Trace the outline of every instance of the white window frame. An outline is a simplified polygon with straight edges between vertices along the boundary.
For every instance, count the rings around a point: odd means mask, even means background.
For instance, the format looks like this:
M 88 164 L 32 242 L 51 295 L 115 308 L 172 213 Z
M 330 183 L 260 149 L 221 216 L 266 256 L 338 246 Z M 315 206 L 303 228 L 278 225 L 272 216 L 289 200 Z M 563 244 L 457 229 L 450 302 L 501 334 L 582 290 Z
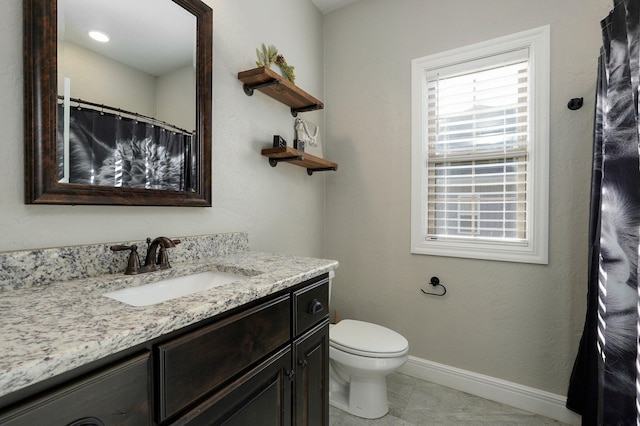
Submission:
M 550 44 L 550 26 L 545 26 L 456 49 L 412 60 L 412 165 L 411 216 L 411 253 L 418 254 L 542 264 L 548 264 L 548 235 L 549 145 Z M 527 170 L 527 240 L 522 244 L 511 244 L 500 241 L 474 241 L 470 239 L 427 239 L 426 209 L 427 205 L 427 184 L 426 101 L 427 72 L 524 48 L 529 50 L 530 108 L 530 133 L 529 162 Z

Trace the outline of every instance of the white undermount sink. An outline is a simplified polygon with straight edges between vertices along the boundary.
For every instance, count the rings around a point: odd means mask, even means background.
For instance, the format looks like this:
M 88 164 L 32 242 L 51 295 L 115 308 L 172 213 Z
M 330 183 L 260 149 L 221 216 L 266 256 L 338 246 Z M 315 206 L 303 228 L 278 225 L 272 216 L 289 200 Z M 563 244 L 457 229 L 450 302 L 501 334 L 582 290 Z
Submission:
M 103 296 L 108 297 L 133 306 L 147 306 L 152 305 L 217 287 L 233 282 L 248 278 L 248 276 L 218 271 L 208 271 L 191 275 L 167 279 L 153 283 L 130 287 L 102 294 Z

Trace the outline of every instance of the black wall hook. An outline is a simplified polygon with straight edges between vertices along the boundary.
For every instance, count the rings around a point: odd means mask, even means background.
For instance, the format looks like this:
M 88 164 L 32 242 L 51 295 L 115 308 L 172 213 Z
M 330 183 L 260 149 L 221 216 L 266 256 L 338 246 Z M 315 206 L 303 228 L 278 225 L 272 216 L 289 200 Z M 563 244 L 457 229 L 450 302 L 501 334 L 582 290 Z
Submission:
M 583 98 L 573 98 L 568 102 L 567 107 L 571 110 L 576 110 L 580 109 L 583 105 Z
M 431 277 L 429 284 L 431 284 L 434 288 L 437 287 L 441 287 L 442 289 L 442 293 L 428 292 L 422 289 L 421 290 L 424 294 L 431 295 L 439 296 L 440 297 L 444 296 L 447 292 L 447 291 L 446 287 L 442 284 L 440 282 L 439 278 L 434 276 L 435 277 Z

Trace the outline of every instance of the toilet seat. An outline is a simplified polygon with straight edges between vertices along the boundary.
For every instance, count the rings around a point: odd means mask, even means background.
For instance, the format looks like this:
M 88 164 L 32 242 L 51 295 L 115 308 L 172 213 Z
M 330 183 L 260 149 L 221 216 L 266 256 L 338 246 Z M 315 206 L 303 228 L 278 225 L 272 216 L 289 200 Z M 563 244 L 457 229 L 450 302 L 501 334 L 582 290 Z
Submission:
M 379 325 L 361 321 L 345 319 L 331 327 L 329 343 L 332 347 L 345 352 L 361 356 L 375 358 L 389 358 L 402 356 L 408 353 L 408 341 L 403 336 L 396 332 L 385 327 Z

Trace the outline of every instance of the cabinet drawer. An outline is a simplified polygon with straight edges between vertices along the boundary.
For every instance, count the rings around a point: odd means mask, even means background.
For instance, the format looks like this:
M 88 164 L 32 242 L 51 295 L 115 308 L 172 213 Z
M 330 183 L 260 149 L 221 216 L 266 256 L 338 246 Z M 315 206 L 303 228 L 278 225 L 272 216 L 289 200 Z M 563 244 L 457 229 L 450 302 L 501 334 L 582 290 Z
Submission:
M 81 424 L 110 425 L 123 425 L 138 426 L 150 424 L 149 395 L 148 381 L 149 373 L 149 352 L 141 355 L 77 381 L 72 382 L 48 393 L 45 397 L 35 399 L 30 403 L 19 408 L 4 416 L 0 416 L 0 423 L 4 426 L 69 425 L 82 419 L 87 419 Z
M 293 293 L 294 309 L 294 335 L 297 336 L 309 329 L 322 320 L 328 317 L 329 302 L 328 285 L 328 278 L 317 283 L 297 291 Z
M 237 314 L 167 343 L 158 346 L 160 401 L 159 408 L 161 421 L 171 416 L 209 392 L 215 389 L 259 360 L 288 342 L 290 335 L 290 299 L 288 294 L 267 303 Z
M 258 364 L 229 385 L 212 395 L 208 400 L 194 408 L 170 426 L 214 426 L 279 425 L 291 425 L 292 407 L 291 365 L 292 361 L 290 347 L 285 347 Z

